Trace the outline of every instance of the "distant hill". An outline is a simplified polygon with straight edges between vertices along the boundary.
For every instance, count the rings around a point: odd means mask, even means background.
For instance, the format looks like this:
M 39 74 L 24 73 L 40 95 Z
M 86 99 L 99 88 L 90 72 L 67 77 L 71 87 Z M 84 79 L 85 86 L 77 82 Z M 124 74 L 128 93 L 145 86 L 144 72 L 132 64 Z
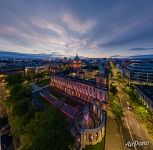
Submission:
M 16 58 L 25 59 L 50 59 L 59 58 L 63 58 L 64 56 L 65 55 L 60 55 L 56 52 L 52 52 L 51 54 L 30 54 L 22 53 L 12 52 L 4 51 L 0 51 L 0 58 L 3 58 L 1 57 L 5 58 L 9 58 L 18 59 Z M 69 56 L 67 57 L 73 59 L 75 56 Z M 82 59 L 83 59 L 86 57 L 80 56 L 78 56 Z
M 153 58 L 153 54 L 149 54 L 151 55 L 139 55 L 131 56 L 129 57 L 136 58 Z
M 120 59 L 125 58 L 153 58 L 153 54 L 149 54 L 151 55 L 140 55 L 128 56 L 124 56 L 118 55 L 110 56 L 110 58 L 122 58 Z
M 52 54 L 30 54 L 22 53 L 12 52 L 4 51 L 0 51 L 0 59 L 1 57 L 6 58 L 17 58 L 26 59 L 27 58 L 32 59 L 30 58 L 39 59 L 47 59 L 54 58 L 59 57 L 57 58 L 62 57 L 62 55 L 58 55 L 54 53 Z

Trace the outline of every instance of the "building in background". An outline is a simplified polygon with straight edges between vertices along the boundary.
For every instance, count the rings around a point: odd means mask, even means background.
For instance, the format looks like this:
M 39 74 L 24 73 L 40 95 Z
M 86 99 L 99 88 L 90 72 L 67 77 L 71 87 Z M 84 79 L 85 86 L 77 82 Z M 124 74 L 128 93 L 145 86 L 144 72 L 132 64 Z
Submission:
M 136 85 L 134 86 L 138 93 L 141 99 L 145 106 L 151 110 L 152 112 L 153 110 L 153 86 L 141 85 Z
M 25 76 L 34 74 L 39 73 L 46 72 L 46 73 L 50 71 L 50 66 L 49 65 L 45 65 L 43 66 L 29 67 L 25 67 L 25 75 L 27 75 Z
M 76 55 L 72 61 L 72 68 L 75 70 L 81 69 L 82 65 L 82 61 L 81 60 L 78 56 L 77 53 Z
M 133 63 L 129 65 L 126 69 L 126 75 L 128 78 L 129 82 L 135 82 L 135 81 L 137 82 L 149 84 L 151 83 L 152 85 L 153 81 L 153 63 L 146 63 L 143 62 L 139 63 Z

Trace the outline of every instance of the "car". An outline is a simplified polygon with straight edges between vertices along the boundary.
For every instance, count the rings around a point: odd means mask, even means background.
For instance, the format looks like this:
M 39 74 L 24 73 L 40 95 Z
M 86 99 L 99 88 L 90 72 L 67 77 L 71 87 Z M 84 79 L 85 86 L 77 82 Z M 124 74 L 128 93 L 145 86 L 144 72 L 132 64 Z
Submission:
M 129 110 L 133 110 L 133 107 L 129 105 L 128 108 Z

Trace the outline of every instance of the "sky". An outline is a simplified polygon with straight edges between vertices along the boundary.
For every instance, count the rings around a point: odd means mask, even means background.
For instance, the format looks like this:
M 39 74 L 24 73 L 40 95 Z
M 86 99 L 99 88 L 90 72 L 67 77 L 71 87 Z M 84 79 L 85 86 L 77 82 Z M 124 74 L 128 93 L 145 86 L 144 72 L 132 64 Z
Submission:
M 116 55 L 127 56 L 153 54 L 153 0 L 0 0 L 0 51 L 4 51 L 34 54 L 50 54 L 60 56 L 72 56 L 78 53 L 78 55 L 88 57 L 108 57 Z

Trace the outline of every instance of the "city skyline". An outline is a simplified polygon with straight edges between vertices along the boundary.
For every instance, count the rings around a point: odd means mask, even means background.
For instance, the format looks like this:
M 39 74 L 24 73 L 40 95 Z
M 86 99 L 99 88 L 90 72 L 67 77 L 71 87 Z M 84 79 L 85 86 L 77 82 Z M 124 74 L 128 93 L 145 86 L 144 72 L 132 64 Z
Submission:
M 115 55 L 119 55 L 124 56 L 153 54 L 153 29 L 152 25 L 153 21 L 152 11 L 153 1 L 138 0 L 134 1 L 131 0 L 127 1 L 114 1 L 112 0 L 108 2 L 98 0 L 94 1 L 82 0 L 59 0 L 55 1 L 47 0 L 46 1 L 40 0 L 34 1 L 20 0 L 22 1 L 14 0 L 10 1 L 6 0 L 1 0 L 0 5 L 0 51 L 4 51 L 33 54 L 54 54 L 58 56 L 73 56 L 77 53 L 82 56 L 95 57 L 107 57 Z

